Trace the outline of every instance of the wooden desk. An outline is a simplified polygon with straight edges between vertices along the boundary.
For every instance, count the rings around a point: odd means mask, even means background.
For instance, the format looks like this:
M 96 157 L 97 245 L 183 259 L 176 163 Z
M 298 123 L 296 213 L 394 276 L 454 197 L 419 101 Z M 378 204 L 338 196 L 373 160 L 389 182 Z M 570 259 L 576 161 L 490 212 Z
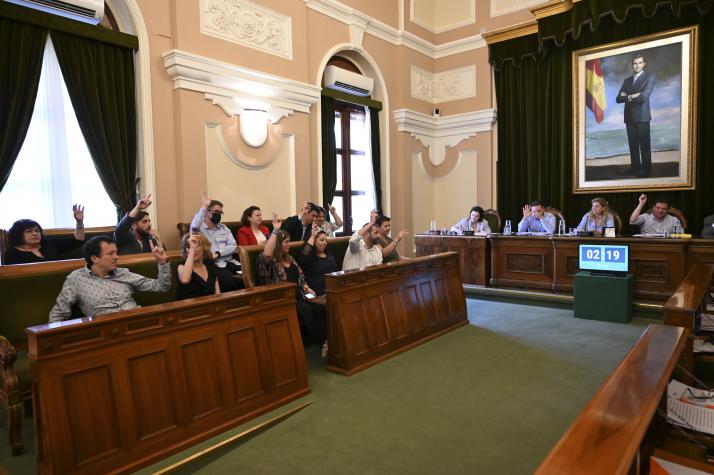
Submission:
M 629 246 L 630 271 L 634 277 L 634 297 L 638 299 L 666 301 L 674 292 L 685 275 L 686 252 L 691 240 L 683 239 L 645 239 L 628 237 L 616 238 L 590 238 L 543 236 L 509 236 L 493 235 L 488 237 L 491 243 L 492 275 L 491 284 L 497 287 L 514 287 L 538 290 L 549 290 L 568 293 L 572 292 L 573 276 L 579 271 L 578 260 L 578 244 L 608 244 Z
M 328 327 L 329 337 L 328 369 L 341 374 L 349 375 L 373 365 L 467 323 L 465 298 L 459 274 L 459 255 L 453 252 L 393 262 L 386 264 L 326 275 Z
M 445 252 L 453 251 L 459 253 L 461 280 L 463 284 L 486 286 L 489 284 L 491 259 L 490 258 L 490 248 L 488 240 L 485 236 L 450 236 L 428 235 L 415 235 L 416 252 L 417 256 L 425 256 Z
M 179 451 L 308 393 L 306 361 L 297 320 L 293 284 L 273 284 L 252 289 L 158 305 L 87 319 L 27 328 L 31 364 L 38 473 L 87 473 L 130 472 Z

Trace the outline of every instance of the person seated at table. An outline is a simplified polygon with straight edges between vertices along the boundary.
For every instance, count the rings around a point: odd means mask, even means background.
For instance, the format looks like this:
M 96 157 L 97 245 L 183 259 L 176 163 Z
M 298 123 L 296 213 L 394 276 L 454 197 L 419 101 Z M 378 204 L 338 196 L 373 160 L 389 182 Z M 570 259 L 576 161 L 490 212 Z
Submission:
M 144 210 L 151 205 L 151 193 L 147 197 L 140 199 L 132 210 L 125 214 L 116 227 L 114 233 L 114 238 L 117 244 L 119 255 L 135 254 L 140 253 L 147 253 L 151 252 L 151 244 L 157 245 L 161 246 L 160 237 L 157 231 L 152 228 L 151 221 L 148 213 Z
M 77 304 L 84 315 L 89 317 L 140 307 L 133 299 L 133 292 L 138 291 L 165 292 L 170 290 L 172 281 L 169 259 L 162 247 L 152 245 L 152 252 L 158 263 L 158 275 L 156 280 L 132 272 L 125 268 L 117 268 L 118 256 L 116 243 L 112 237 L 103 235 L 91 238 L 84 244 L 83 253 L 87 266 L 69 273 L 49 315 L 49 323 L 64 321 L 72 317 L 71 305 Z
M 639 203 L 632 213 L 629 221 L 631 225 L 640 225 L 640 233 L 645 234 L 672 234 L 676 227 L 681 228 L 681 224 L 678 218 L 668 214 L 670 206 L 669 202 L 665 199 L 657 199 L 654 204 L 652 213 L 642 213 L 643 208 L 647 201 L 647 197 L 644 193 L 639 196 Z
M 262 213 L 260 208 L 256 206 L 250 206 L 244 210 L 241 220 L 242 226 L 237 230 L 236 237 L 239 245 L 245 246 L 250 245 L 263 244 L 267 241 L 267 237 L 270 232 L 267 227 L 262 225 Z
M 382 248 L 376 242 L 379 236 L 379 231 L 376 222 L 378 215 L 377 210 L 371 210 L 370 222 L 366 223 L 361 229 L 357 231 L 350 237 L 348 247 L 345 254 L 343 262 L 343 270 L 358 269 L 367 266 L 381 264 L 383 261 Z
M 397 261 L 401 258 L 397 249 L 398 243 L 409 235 L 408 230 L 401 230 L 398 234 L 396 239 L 392 239 L 389 235 L 391 228 L 391 218 L 382 215 L 377 218 L 375 222 L 378 230 L 378 236 L 375 243 L 382 248 L 383 263 Z
M 181 242 L 182 256 L 186 261 L 177 268 L 178 281 L 177 286 L 177 299 L 180 300 L 208 295 L 221 294 L 218 278 L 218 270 L 211 259 L 207 257 L 211 255 L 211 246 L 207 239 L 201 234 L 187 234 L 182 237 Z
M 243 288 L 242 282 L 234 277 L 240 269 L 240 265 L 233 256 L 237 248 L 236 240 L 228 227 L 220 222 L 223 214 L 223 203 L 217 200 L 211 199 L 203 191 L 202 196 L 203 204 L 191 221 L 191 232 L 197 229 L 204 235 L 211 244 L 211 257 L 218 269 L 220 286 L 223 291 L 229 291 Z
M 22 219 L 13 223 L 7 234 L 9 247 L 3 259 L 4 265 L 33 263 L 60 260 L 60 255 L 82 245 L 85 239 L 85 232 L 83 223 L 84 209 L 82 205 L 73 205 L 73 213 L 76 224 L 73 239 L 45 240 L 41 226 L 36 221 L 29 219 Z
M 325 294 L 325 275 L 339 270 L 333 255 L 327 251 L 327 234 L 317 224 L 313 226 L 310 238 L 305 243 L 298 258 L 299 265 L 303 271 L 308 286 L 314 290 L 316 295 L 321 295 Z
M 273 229 L 262 253 L 258 255 L 256 262 L 258 284 L 263 285 L 282 282 L 291 282 L 295 284 L 296 308 L 304 344 L 324 344 L 326 337 L 326 314 L 324 306 L 309 302 L 310 298 L 315 296 L 316 292 L 310 288 L 306 281 L 302 269 L 289 253 L 290 234 L 281 229 L 282 221 L 274 213 L 273 222 Z
M 591 211 L 585 214 L 577 227 L 578 231 L 592 232 L 596 236 L 602 235 L 605 227 L 614 227 L 614 217 L 609 211 L 609 204 L 605 199 L 597 197 L 591 200 Z
M 539 201 L 535 200 L 523 206 L 523 217 L 518 226 L 518 232 L 529 232 L 553 234 L 555 230 L 556 222 L 556 217 L 551 213 L 546 213 L 542 204 Z
M 704 219 L 703 224 L 703 228 L 701 232 L 701 236 L 705 238 L 714 238 L 714 213 Z
M 470 211 L 469 215 L 459 221 L 451 227 L 451 231 L 461 235 L 466 231 L 472 231 L 480 233 L 492 233 L 488 221 L 484 219 L 484 211 L 482 207 L 478 206 L 473 206 Z
M 315 222 L 320 228 L 322 230 L 326 233 L 328 237 L 335 237 L 335 231 L 343 226 L 343 222 L 341 218 L 337 212 L 335 207 L 329 204 L 329 209 L 334 219 L 334 222 L 326 221 L 326 212 L 324 208 L 319 206 L 317 209 L 317 216 Z
M 312 227 L 318 215 L 318 206 L 315 204 L 308 201 L 303 206 L 299 215 L 297 215 L 286 218 L 283 226 L 283 230 L 289 233 L 292 241 L 306 241 L 310 236 Z

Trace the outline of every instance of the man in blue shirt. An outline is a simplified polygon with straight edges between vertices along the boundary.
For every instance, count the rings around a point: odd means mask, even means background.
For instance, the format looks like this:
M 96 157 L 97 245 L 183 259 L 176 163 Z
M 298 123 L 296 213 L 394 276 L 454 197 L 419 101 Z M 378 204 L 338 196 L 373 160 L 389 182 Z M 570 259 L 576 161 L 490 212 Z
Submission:
M 524 205 L 523 210 L 523 217 L 518 226 L 518 232 L 532 232 L 552 234 L 554 233 L 556 224 L 556 219 L 553 214 L 544 212 L 544 207 L 539 201 L 535 200 L 528 204 Z

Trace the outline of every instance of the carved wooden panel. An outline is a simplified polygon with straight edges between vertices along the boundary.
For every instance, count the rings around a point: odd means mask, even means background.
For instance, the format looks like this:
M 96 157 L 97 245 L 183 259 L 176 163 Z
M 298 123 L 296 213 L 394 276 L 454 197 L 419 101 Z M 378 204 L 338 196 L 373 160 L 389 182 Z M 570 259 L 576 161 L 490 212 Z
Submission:
M 293 284 L 276 284 L 231 293 L 141 308 L 95 318 L 28 328 L 28 337 L 33 383 L 33 401 L 37 429 L 38 473 L 126 473 L 131 472 L 308 393 L 307 369 L 295 311 L 294 288 Z
M 415 235 L 415 241 L 417 256 L 426 256 L 442 252 L 452 251 L 459 253 L 459 263 L 462 283 L 483 286 L 487 285 L 490 272 L 490 248 L 486 237 L 480 236 L 439 236 Z
M 467 323 L 464 293 L 459 274 L 457 253 L 432 255 L 364 269 L 332 274 L 326 277 L 328 307 L 330 311 L 330 327 L 331 331 L 328 360 L 328 369 L 344 374 L 352 374 L 451 329 Z
M 638 260 L 631 260 L 631 266 L 634 272 L 635 279 L 642 282 L 667 283 L 668 278 L 667 275 L 667 263 L 665 262 L 642 261 Z
M 238 403 L 259 396 L 265 392 L 264 384 L 262 378 L 258 354 L 258 346 L 256 331 L 255 327 L 249 327 L 231 332 L 227 334 L 227 342 L 235 391 L 235 402 Z
M 214 351 L 215 342 L 212 337 L 181 344 L 182 361 L 184 370 L 184 382 L 186 386 L 188 398 L 191 409 L 190 415 L 194 421 L 224 408 L 223 391 L 216 358 Z
M 544 272 L 544 255 L 533 254 L 511 253 L 506 253 L 506 268 L 509 272 L 530 273 L 536 273 L 540 274 Z
M 176 428 L 179 423 L 172 394 L 176 390 L 170 384 L 166 350 L 162 350 L 136 356 L 128 359 L 128 365 L 132 397 L 135 413 L 135 417 L 138 423 L 137 432 L 138 439 L 142 441 L 169 430 Z
M 573 276 L 580 271 L 579 264 L 579 258 L 575 256 L 568 256 L 566 259 L 566 272 L 568 276 Z
M 115 398 L 116 389 L 112 381 L 111 373 L 109 365 L 91 367 L 74 373 L 66 374 L 62 379 L 63 397 L 72 443 L 73 467 L 79 467 L 94 459 L 102 457 L 119 450 L 121 445 L 116 429 L 118 421 Z

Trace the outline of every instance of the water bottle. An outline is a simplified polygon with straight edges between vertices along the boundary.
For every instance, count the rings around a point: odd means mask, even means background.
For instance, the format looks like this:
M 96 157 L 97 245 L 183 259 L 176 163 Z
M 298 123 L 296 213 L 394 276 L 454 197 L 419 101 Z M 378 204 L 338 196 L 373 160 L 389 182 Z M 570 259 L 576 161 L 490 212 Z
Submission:
M 511 233 L 511 220 L 506 220 L 505 223 L 503 233 L 505 235 L 510 235 Z
M 558 235 L 561 236 L 565 235 L 565 224 L 564 220 L 560 220 L 559 222 L 558 231 Z

